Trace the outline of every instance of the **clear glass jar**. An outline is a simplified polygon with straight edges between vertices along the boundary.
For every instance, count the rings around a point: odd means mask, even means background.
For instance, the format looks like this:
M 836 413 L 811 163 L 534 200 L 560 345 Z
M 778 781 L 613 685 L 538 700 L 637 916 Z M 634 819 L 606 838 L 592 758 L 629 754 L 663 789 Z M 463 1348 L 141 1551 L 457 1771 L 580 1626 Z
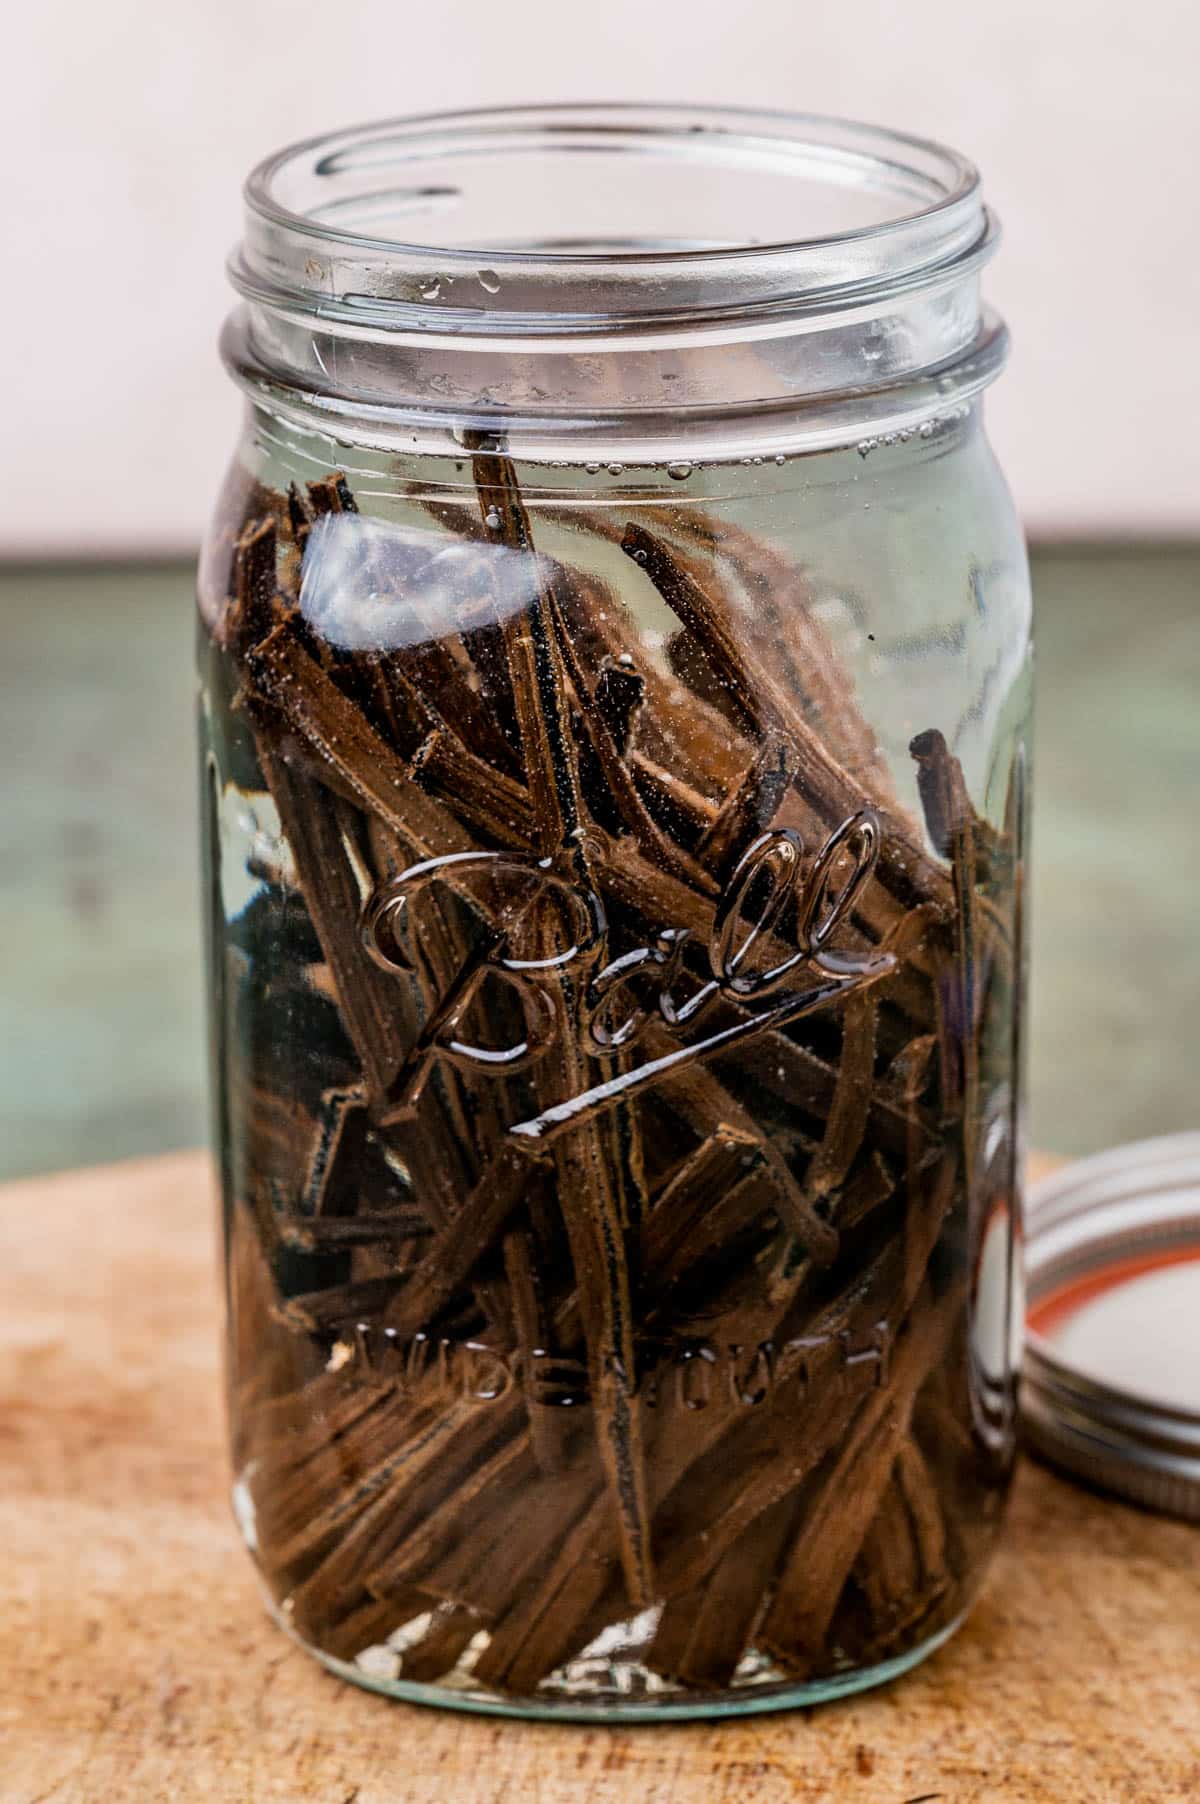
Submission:
M 237 1514 L 280 1622 L 337 1672 L 394 1695 L 513 1713 L 628 1718 L 760 1709 L 819 1700 L 891 1677 L 939 1644 L 964 1617 L 998 1528 L 1013 1455 L 1013 1340 L 1019 1321 L 1019 1034 L 1030 608 L 1022 535 L 983 430 L 980 393 L 1002 364 L 1006 337 L 978 296 L 994 232 L 971 167 L 940 147 L 856 125 L 755 113 L 585 107 L 440 117 L 356 131 L 289 149 L 253 174 L 224 355 L 247 396 L 246 422 L 202 561 L 199 602 L 214 1081 L 228 1267 L 228 1367 Z

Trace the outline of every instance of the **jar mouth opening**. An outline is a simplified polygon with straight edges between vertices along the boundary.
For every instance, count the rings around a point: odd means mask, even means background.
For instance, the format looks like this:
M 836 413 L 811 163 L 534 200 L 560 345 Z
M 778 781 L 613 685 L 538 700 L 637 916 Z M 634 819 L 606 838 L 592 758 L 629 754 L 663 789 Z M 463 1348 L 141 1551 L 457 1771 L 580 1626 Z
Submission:
M 598 325 L 821 310 L 962 276 L 985 255 L 993 236 L 975 168 L 953 150 L 916 136 L 821 116 L 736 108 L 590 104 L 492 109 L 400 119 L 321 136 L 287 147 L 259 164 L 246 183 L 246 233 L 230 267 L 235 286 L 253 302 L 390 329 L 468 330 L 483 336 Z

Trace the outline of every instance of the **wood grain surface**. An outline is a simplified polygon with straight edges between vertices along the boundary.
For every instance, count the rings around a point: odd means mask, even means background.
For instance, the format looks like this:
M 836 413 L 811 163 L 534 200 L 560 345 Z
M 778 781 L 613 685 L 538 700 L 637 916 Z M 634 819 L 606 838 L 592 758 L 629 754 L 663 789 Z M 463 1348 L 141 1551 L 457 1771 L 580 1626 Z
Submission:
M 212 1215 L 206 1161 L 194 1153 L 10 1185 L 0 1192 L 0 1796 L 4 1804 L 135 1804 L 198 1800 L 213 1804 L 613 1804 L 933 1804 L 1143 1804 L 1200 1799 L 1200 1532 L 1085 1494 L 1028 1463 L 1020 1476 L 1006 1544 L 970 1622 L 944 1650 L 892 1688 L 824 1708 L 728 1723 L 616 1729 L 495 1722 L 389 1703 L 333 1680 L 267 1622 L 228 1512 L 220 1414 Z

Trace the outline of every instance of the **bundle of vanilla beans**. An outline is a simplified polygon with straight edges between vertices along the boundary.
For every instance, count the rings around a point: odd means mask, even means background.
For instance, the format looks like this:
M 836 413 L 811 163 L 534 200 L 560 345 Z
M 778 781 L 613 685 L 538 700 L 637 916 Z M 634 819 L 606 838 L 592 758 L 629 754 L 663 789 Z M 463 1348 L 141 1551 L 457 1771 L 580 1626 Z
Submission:
M 818 1677 L 900 1655 L 955 1619 L 969 1598 L 1002 1500 L 1011 1444 L 969 1371 L 968 1296 L 983 1223 L 1013 1205 L 1011 1120 L 988 1132 L 1009 1080 L 1017 836 L 978 818 L 940 732 L 912 741 L 925 832 L 904 811 L 796 570 L 772 547 L 694 506 L 560 514 L 526 505 L 508 457 L 480 447 L 460 498 L 417 497 L 425 526 L 391 559 L 339 472 L 299 489 L 249 491 L 218 616 L 204 635 L 215 861 L 222 796 L 269 793 L 282 832 L 265 838 L 252 900 L 216 932 L 217 1058 L 229 1254 L 231 1413 L 258 1561 L 297 1634 L 337 1658 L 390 1645 L 399 1677 L 517 1696 L 599 1689 L 622 1658 L 664 1693 Z M 803 879 L 788 892 L 745 861 L 768 831 Z M 872 849 L 829 937 L 814 926 L 867 833 Z M 310 606 L 310 572 L 321 549 L 355 608 Z M 671 625 L 656 637 L 634 627 L 643 598 Z M 452 549 L 454 606 L 438 590 Z M 543 517 L 560 555 L 534 544 Z

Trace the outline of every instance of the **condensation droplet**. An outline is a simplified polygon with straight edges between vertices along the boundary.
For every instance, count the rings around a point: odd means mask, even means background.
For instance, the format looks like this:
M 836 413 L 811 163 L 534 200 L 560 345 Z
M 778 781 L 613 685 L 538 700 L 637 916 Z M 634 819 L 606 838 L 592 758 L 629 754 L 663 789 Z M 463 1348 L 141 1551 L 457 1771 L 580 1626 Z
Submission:
M 928 439 L 932 437 L 936 430 L 935 422 L 927 421 L 920 426 L 920 437 L 923 439 Z
M 607 465 L 608 473 L 613 476 L 618 476 L 622 474 L 624 470 L 624 465 L 618 461 L 612 461 Z
M 687 461 L 670 462 L 666 467 L 668 476 L 674 480 L 683 481 L 691 477 L 693 467 L 691 463 Z
M 481 286 L 487 293 L 494 294 L 498 292 L 501 286 L 499 277 L 495 271 L 489 268 L 478 271 L 478 279 Z
M 776 465 L 781 467 L 785 465 L 787 460 L 784 454 L 781 453 L 776 455 L 775 460 Z
M 488 528 L 493 531 L 499 530 L 501 525 L 501 517 L 498 510 L 494 507 L 490 507 L 485 514 L 485 523 Z
M 590 461 L 584 466 L 587 473 L 594 476 L 600 473 L 601 467 L 599 462 Z

